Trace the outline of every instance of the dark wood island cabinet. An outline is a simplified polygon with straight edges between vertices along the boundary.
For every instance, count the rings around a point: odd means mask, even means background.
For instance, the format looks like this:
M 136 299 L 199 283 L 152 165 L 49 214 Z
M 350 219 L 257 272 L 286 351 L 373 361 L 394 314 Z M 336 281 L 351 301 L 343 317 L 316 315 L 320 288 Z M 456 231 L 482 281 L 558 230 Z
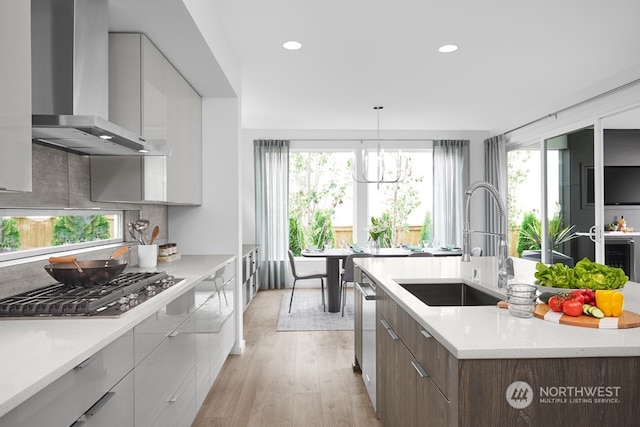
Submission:
M 640 415 L 637 401 L 640 394 L 640 357 L 517 358 L 508 359 L 457 359 L 436 339 L 378 285 L 376 294 L 377 312 L 376 346 L 377 358 L 377 409 L 379 417 L 385 426 L 478 426 L 493 425 L 516 426 L 536 426 L 557 424 L 561 419 L 564 425 L 578 425 L 596 422 L 608 425 L 627 426 L 637 425 Z

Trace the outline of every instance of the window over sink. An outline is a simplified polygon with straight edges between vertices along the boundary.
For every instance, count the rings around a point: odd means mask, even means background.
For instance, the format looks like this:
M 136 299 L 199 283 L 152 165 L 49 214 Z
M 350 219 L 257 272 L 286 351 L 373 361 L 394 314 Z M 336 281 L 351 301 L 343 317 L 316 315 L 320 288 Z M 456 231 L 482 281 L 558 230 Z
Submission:
M 123 211 L 103 210 L 86 210 L 68 209 L 60 210 L 38 209 L 0 209 L 0 261 L 16 259 L 75 249 L 98 246 L 123 241 L 122 231 Z

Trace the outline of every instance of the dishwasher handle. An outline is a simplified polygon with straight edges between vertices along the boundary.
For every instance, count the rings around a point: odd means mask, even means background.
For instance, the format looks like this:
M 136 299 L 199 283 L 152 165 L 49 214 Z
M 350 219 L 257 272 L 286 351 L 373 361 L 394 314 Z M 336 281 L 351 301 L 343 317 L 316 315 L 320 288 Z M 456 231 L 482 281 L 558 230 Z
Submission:
M 355 282 L 354 285 L 356 289 L 360 292 L 365 300 L 375 300 L 376 298 L 375 291 L 371 285 L 372 284 L 366 283 L 361 283 Z

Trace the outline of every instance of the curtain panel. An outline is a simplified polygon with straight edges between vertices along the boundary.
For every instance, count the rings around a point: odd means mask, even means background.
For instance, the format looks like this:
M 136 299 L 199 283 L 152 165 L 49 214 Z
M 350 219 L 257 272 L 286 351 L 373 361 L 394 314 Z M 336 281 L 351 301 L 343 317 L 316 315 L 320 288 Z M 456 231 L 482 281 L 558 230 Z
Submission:
M 289 158 L 290 140 L 254 140 L 254 161 L 256 220 L 256 242 L 259 246 L 261 254 L 260 259 L 260 287 L 264 289 L 278 289 L 286 287 L 287 277 L 289 221 L 288 202 Z
M 433 193 L 434 201 L 433 205 L 434 243 L 441 245 L 451 245 L 462 246 L 462 236 L 464 224 L 465 197 L 464 193 L 469 185 L 469 140 L 433 140 Z
M 507 205 L 507 181 L 508 165 L 506 151 L 506 142 L 503 134 L 484 140 L 485 180 L 495 186 L 499 192 L 506 207 Z M 485 198 L 486 213 L 485 216 L 485 230 L 489 232 L 498 233 L 501 231 L 499 211 L 496 203 L 489 193 L 486 193 Z M 486 255 L 494 257 L 497 253 L 497 246 L 498 240 L 497 236 L 491 236 L 487 235 L 485 238 L 485 245 Z M 505 213 L 505 225 L 508 220 L 506 211 Z

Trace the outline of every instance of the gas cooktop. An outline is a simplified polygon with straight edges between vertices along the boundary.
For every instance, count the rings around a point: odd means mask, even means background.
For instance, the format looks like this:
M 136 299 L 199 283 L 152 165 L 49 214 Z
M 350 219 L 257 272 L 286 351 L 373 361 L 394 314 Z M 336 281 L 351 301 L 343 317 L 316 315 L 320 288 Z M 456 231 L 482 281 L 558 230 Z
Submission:
M 72 287 L 57 283 L 0 300 L 0 317 L 6 318 L 11 317 L 72 317 L 76 316 L 91 317 L 116 317 L 167 289 L 182 280 L 168 275 L 164 272 L 143 272 L 139 273 L 122 273 L 106 285 L 86 287 Z

